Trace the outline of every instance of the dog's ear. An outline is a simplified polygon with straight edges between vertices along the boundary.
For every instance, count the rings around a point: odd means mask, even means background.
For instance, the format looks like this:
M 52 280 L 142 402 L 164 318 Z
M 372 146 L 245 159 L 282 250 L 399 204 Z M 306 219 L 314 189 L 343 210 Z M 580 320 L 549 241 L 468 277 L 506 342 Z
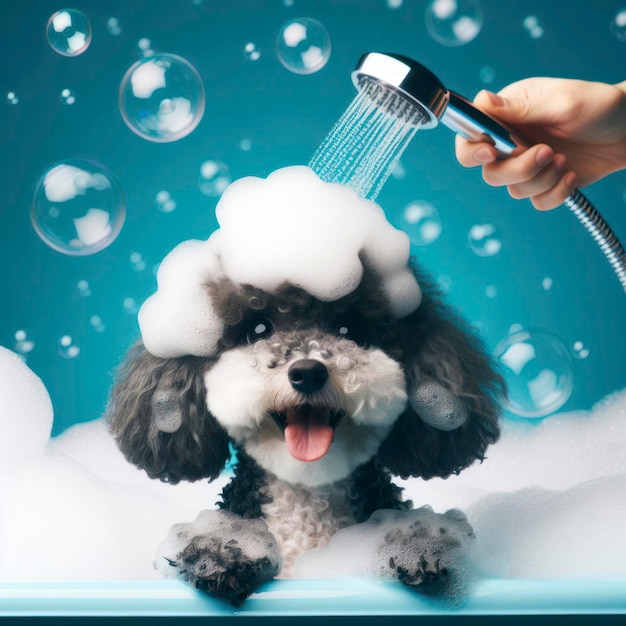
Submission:
M 402 358 L 407 381 L 409 401 L 407 409 L 397 420 L 389 436 L 383 443 L 379 451 L 379 458 L 389 470 L 400 477 L 419 476 L 425 479 L 456 474 L 476 460 L 483 460 L 486 447 L 498 439 L 500 404 L 506 392 L 503 380 L 475 332 L 443 302 L 435 287 L 425 277 L 420 277 L 423 293 L 423 300 L 419 308 L 409 316 L 397 322 L 404 347 Z
M 203 374 L 206 369 L 206 359 L 191 357 L 165 359 L 156 357 L 145 351 L 140 341 L 129 352 L 117 375 L 117 380 L 111 391 L 106 416 L 110 430 L 120 448 L 128 460 L 147 472 L 150 477 L 173 483 L 183 480 L 195 481 L 204 477 L 212 480 L 218 476 L 230 456 L 228 436 L 208 410 L 206 404 Z

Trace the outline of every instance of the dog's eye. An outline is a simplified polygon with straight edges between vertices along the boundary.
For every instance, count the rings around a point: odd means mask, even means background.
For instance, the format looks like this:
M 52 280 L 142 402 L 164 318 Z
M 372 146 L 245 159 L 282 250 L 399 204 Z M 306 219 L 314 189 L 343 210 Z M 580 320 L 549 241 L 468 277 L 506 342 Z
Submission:
M 247 331 L 247 341 L 251 344 L 261 339 L 269 337 L 273 332 L 273 324 L 267 319 L 257 319 L 250 325 Z

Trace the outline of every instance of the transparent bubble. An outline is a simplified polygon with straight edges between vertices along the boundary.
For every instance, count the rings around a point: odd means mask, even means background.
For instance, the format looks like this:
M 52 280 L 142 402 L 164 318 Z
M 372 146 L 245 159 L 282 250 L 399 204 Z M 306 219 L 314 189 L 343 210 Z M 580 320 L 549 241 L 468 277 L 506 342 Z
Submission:
M 486 84 L 490 84 L 494 81 L 495 77 L 495 70 L 490 66 L 485 66 L 480 69 L 479 75 L 480 81 Z
M 610 30 L 614 37 L 620 41 L 626 42 L 626 6 L 618 10 L 616 14 L 612 20 L 610 24 Z
M 122 32 L 120 24 L 118 19 L 114 17 L 109 17 L 107 21 L 106 25 L 108 33 L 113 36 L 119 36 Z
M 437 277 L 437 282 L 439 286 L 443 293 L 448 293 L 451 291 L 453 284 L 452 278 L 446 274 L 442 274 Z
M 122 305 L 126 313 L 130 315 L 134 315 L 138 312 L 139 308 L 137 301 L 131 297 L 127 297 L 123 300 Z
M 88 19 L 81 11 L 74 9 L 64 9 L 55 13 L 49 18 L 46 29 L 46 35 L 48 43 L 54 51 L 63 56 L 71 57 L 79 55 L 85 51 L 90 45 L 92 34 L 91 25 Z
M 152 49 L 152 43 L 150 39 L 144 37 L 139 39 L 137 43 L 137 47 L 139 50 L 142 56 L 146 57 L 151 56 L 155 53 Z
M 79 292 L 81 296 L 86 297 L 90 296 L 91 294 L 91 290 L 88 281 L 84 280 L 79 280 L 77 284 L 77 287 Z
M 582 341 L 576 341 L 573 345 L 573 352 L 574 356 L 578 359 L 585 359 L 589 356 L 590 352 L 588 348 L 584 345 Z
M 202 81 L 196 69 L 186 60 L 176 55 L 160 53 L 139 61 L 129 68 L 121 82 L 119 92 L 119 106 L 123 119 L 130 129 L 142 138 L 159 143 L 173 142 L 186 136 L 196 128 L 203 116 L 205 105 L 205 95 Z
M 72 359 L 77 357 L 80 353 L 80 349 L 78 345 L 77 346 L 73 339 L 70 335 L 64 335 L 59 339 L 58 344 L 58 351 L 61 356 L 67 359 Z
M 132 252 L 129 258 L 131 265 L 135 271 L 139 272 L 145 270 L 147 266 L 140 252 Z
M 277 39 L 276 50 L 279 61 L 289 70 L 298 74 L 310 74 L 321 70 L 329 60 L 331 52 L 331 42 L 329 34 L 323 24 L 313 18 L 299 18 L 287 22 L 280 31 Z
M 553 285 L 553 279 L 550 277 L 544 277 L 542 281 L 542 286 L 545 291 L 550 291 Z
M 90 160 L 75 158 L 56 163 L 48 169 L 37 184 L 31 209 L 31 221 L 39 237 L 53 249 L 71 256 L 83 256 L 93 254 L 109 246 L 117 238 L 125 219 L 125 199 L 119 181 L 103 166 Z
M 425 16 L 427 30 L 431 37 L 437 42 L 447 46 L 458 46 L 466 44 L 475 38 L 481 30 L 483 19 L 482 5 L 478 0 L 431 0 L 427 6 Z
M 14 337 L 14 348 L 15 352 L 23 355 L 28 353 L 32 351 L 35 347 L 35 339 L 33 334 L 29 330 L 25 329 L 20 329 L 15 332 Z
M 245 58 L 251 61 L 256 61 L 260 59 L 261 55 L 260 50 L 255 43 L 249 41 L 244 47 L 244 54 Z
M 409 236 L 411 242 L 416 245 L 423 246 L 431 244 L 438 239 L 442 231 L 442 223 L 437 209 L 431 204 L 425 201 L 420 201 L 411 202 L 404 210 L 403 215 L 402 228 Z
M 391 175 L 394 179 L 399 180 L 403 180 L 406 176 L 406 169 L 402 161 L 398 160 L 391 171 Z
M 494 256 L 501 250 L 502 244 L 498 237 L 497 231 L 494 225 L 490 224 L 473 225 L 468 234 L 468 243 L 471 250 L 479 256 L 486 257 Z
M 492 299 L 496 298 L 498 293 L 498 288 L 494 285 L 488 285 L 485 289 L 485 294 L 487 298 Z
M 246 152 L 250 151 L 252 147 L 252 143 L 251 140 L 247 139 L 242 139 L 240 143 L 240 149 L 245 152 Z
M 68 89 L 63 89 L 60 95 L 60 99 L 63 104 L 70 106 L 74 104 L 76 100 L 75 94 L 72 90 Z
M 502 366 L 509 393 L 507 404 L 511 412 L 522 417 L 541 418 L 557 411 L 570 397 L 574 383 L 574 360 L 570 351 L 562 339 L 549 331 L 521 329 L 507 336 L 495 347 L 494 354 L 499 360 Z
M 89 322 L 91 326 L 96 332 L 101 333 L 105 331 L 106 327 L 101 317 L 97 315 L 91 315 Z
M 198 180 L 198 185 L 201 192 L 205 195 L 211 197 L 219 197 L 225 190 L 231 182 L 231 175 L 228 166 L 219 161 L 211 160 L 207 160 L 201 164 Z
M 537 39 L 543 36 L 544 32 L 543 28 L 541 26 L 537 17 L 530 15 L 525 18 L 523 22 L 523 26 L 528 32 L 531 38 Z
M 165 190 L 162 190 L 157 193 L 155 198 L 158 210 L 162 212 L 167 213 L 174 211 L 177 207 L 177 203 L 173 200 L 169 192 Z
M 528 15 L 530 16 L 525 17 L 523 21 L 523 25 L 525 29 L 529 30 L 538 26 L 539 24 L 538 18 L 532 15 Z
M 16 94 L 15 92 L 11 91 L 7 93 L 7 102 L 12 105 L 15 105 L 19 103 L 19 99 Z
M 387 7 L 391 9 L 396 9 L 400 8 L 403 4 L 403 0 L 387 0 Z

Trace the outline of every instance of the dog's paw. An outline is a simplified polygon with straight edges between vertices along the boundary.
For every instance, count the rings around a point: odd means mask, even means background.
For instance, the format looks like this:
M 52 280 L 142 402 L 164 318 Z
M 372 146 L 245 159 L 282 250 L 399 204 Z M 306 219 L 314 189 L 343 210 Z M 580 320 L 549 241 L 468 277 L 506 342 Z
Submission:
M 475 535 L 465 515 L 459 510 L 455 509 L 442 514 L 435 513 L 429 506 L 404 512 L 382 510 L 374 513 L 368 523 L 379 525 L 386 530 L 383 541 L 378 550 L 380 573 L 386 578 L 393 578 L 424 595 L 440 598 L 454 604 L 460 604 L 468 597 L 473 576 L 470 555 Z
M 154 566 L 166 577 L 179 577 L 197 588 L 226 599 L 238 605 L 261 584 L 272 579 L 280 569 L 280 554 L 274 537 L 269 531 L 264 521 L 257 519 L 244 519 L 230 512 L 219 510 L 207 510 L 201 512 L 193 522 L 174 525 L 158 548 Z

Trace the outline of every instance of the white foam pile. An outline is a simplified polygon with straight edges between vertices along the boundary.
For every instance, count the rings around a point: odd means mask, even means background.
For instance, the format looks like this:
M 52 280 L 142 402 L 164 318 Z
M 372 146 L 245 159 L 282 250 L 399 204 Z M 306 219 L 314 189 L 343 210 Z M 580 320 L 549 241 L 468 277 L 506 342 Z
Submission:
M 354 291 L 362 278 L 364 258 L 380 277 L 381 286 L 388 297 L 392 313 L 399 318 L 418 308 L 421 298 L 420 288 L 408 266 L 410 243 L 406 234 L 390 225 L 381 207 L 340 184 L 323 182 L 309 167 L 293 166 L 274 171 L 268 178 L 246 177 L 231 184 L 220 199 L 216 211 L 219 227 L 206 242 L 189 240 L 175 248 L 164 260 L 157 275 L 158 291 L 142 305 L 138 318 L 145 347 L 156 356 L 212 355 L 221 330 L 221 322 L 212 313 L 210 297 L 205 287 L 207 282 L 224 277 L 272 292 L 284 281 L 300 287 L 323 301 L 334 301 Z
M 125 461 L 100 420 L 75 426 L 44 444 L 50 435 L 51 413 L 49 396 L 43 384 L 13 352 L 0 347 L 0 581 L 55 581 L 148 578 L 159 576 L 152 566 L 155 550 L 173 523 L 193 521 L 200 510 L 212 507 L 227 476 L 212 485 L 202 482 L 172 486 L 152 480 Z M 417 506 L 428 503 L 441 512 L 456 506 L 466 511 L 478 537 L 478 555 L 488 574 L 507 577 L 626 577 L 626 389 L 606 399 L 591 411 L 555 415 L 534 427 L 508 424 L 501 441 L 490 449 L 488 460 L 446 480 L 406 481 L 407 490 Z M 334 563 L 359 559 L 359 550 L 333 556 Z
M 14 352 L 0 346 L 0 581 L 61 581 L 159 578 L 152 566 L 155 549 L 173 523 L 194 518 L 200 508 L 212 507 L 225 480 L 210 485 L 203 483 L 169 485 L 153 480 L 126 462 L 108 433 L 102 420 L 76 425 L 58 437 L 50 439 L 52 408 L 49 395 L 42 382 Z

